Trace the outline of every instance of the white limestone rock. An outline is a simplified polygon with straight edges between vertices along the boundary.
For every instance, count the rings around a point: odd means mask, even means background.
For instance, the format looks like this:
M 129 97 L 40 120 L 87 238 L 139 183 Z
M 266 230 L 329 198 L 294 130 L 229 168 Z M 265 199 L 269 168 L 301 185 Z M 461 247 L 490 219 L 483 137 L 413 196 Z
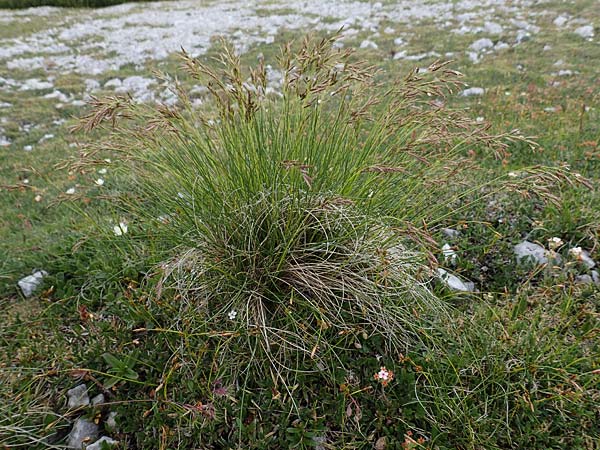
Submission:
M 80 450 L 85 443 L 92 443 L 97 440 L 99 432 L 99 426 L 85 418 L 80 417 L 75 422 L 67 440 L 67 448 L 76 449 Z
M 360 45 L 360 48 L 365 49 L 365 48 L 376 49 L 378 48 L 378 45 L 374 42 L 370 40 L 363 40 Z
M 522 242 L 514 246 L 514 251 L 518 263 L 524 263 L 528 261 L 532 262 L 539 265 L 548 263 L 548 259 L 546 255 L 546 249 L 540 245 L 525 240 Z
M 460 231 L 450 228 L 442 228 L 441 231 L 443 235 L 450 239 L 454 239 L 459 237 L 460 235 Z
M 437 269 L 438 278 L 449 288 L 454 291 L 463 292 L 474 292 L 474 285 L 472 282 L 464 281 L 452 274 L 441 268 Z
M 41 285 L 44 277 L 48 275 L 47 271 L 41 270 L 37 270 L 30 275 L 23 278 L 18 281 L 18 285 L 22 292 L 25 297 L 31 297 L 34 293 Z
M 119 441 L 117 441 L 109 437 L 105 436 L 104 436 L 92 444 L 86 446 L 86 450 L 101 450 L 103 447 L 102 443 L 106 445 L 103 446 L 108 446 L 111 447 L 118 445 Z
M 482 96 L 485 92 L 484 88 L 478 87 L 473 87 L 464 90 L 461 92 L 461 96 L 465 97 L 476 96 Z
M 574 32 L 581 37 L 585 39 L 593 38 L 594 36 L 594 27 L 591 25 L 586 25 L 576 29 Z
M 483 38 L 473 42 L 469 47 L 475 51 L 480 52 L 484 50 L 489 49 L 494 47 L 494 44 L 492 40 L 488 38 Z
M 105 396 L 101 393 L 92 398 L 91 401 L 91 405 L 93 406 L 102 405 L 105 401 Z
M 87 387 L 85 384 L 81 384 L 67 391 L 68 403 L 68 408 L 71 409 L 87 406 L 91 403 L 88 394 Z
M 503 27 L 499 24 L 495 22 L 493 22 L 487 21 L 489 22 L 485 22 L 484 27 L 485 32 L 495 35 L 501 34 L 503 31 Z
M 556 18 L 555 18 L 553 22 L 555 26 L 560 28 L 564 26 L 569 19 L 566 16 L 560 15 Z

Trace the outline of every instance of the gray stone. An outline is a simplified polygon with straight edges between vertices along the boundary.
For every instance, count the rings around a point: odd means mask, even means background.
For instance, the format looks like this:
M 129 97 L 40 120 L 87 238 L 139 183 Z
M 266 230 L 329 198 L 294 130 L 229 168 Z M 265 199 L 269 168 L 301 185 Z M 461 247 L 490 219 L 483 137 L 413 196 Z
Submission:
M 69 101 L 70 99 L 67 95 L 62 92 L 58 90 L 54 90 L 54 91 L 43 96 L 43 98 L 48 99 L 55 99 L 59 101 L 59 102 L 63 102 L 65 103 Z
M 21 91 L 38 90 L 45 90 L 53 88 L 55 86 L 50 82 L 46 81 L 42 81 L 38 79 L 34 78 L 35 79 L 28 79 L 24 81 L 19 90 Z
M 563 27 L 566 23 L 568 20 L 568 18 L 564 16 L 560 15 L 553 21 L 553 22 L 555 26 L 559 27 Z
M 117 412 L 113 411 L 109 413 L 107 418 L 104 424 L 107 429 L 111 431 L 116 431 L 117 429 L 117 425 L 116 420 Z
M 96 91 L 100 88 L 100 83 L 95 79 L 86 79 L 84 80 L 85 88 L 85 92 L 88 93 L 92 93 Z
M 518 30 L 516 38 L 516 42 L 517 44 L 530 40 L 531 36 L 530 33 L 524 30 Z
M 572 70 L 568 69 L 561 69 L 557 74 L 557 76 L 561 76 L 562 77 L 567 76 L 571 76 L 574 74 Z
M 472 96 L 479 96 L 483 95 L 485 91 L 483 88 L 477 87 L 471 87 L 473 88 L 469 88 L 462 91 L 461 96 L 467 97 Z
M 122 86 L 122 82 L 121 79 L 117 78 L 113 78 L 105 82 L 104 86 L 105 90 L 107 88 L 117 88 Z
M 84 444 L 92 443 L 97 440 L 99 432 L 98 425 L 84 418 L 79 417 L 75 422 L 67 440 L 67 447 L 73 449 L 81 449 Z
M 580 255 L 579 260 L 590 269 L 595 267 L 596 266 L 596 262 L 592 259 L 590 255 L 587 251 L 583 250 Z
M 446 286 L 452 290 L 462 292 L 474 292 L 474 284 L 471 282 L 466 282 L 454 275 L 441 268 L 437 268 L 438 277 Z
M 312 440 L 313 440 L 315 450 L 326 450 L 327 447 L 325 446 L 327 442 L 327 439 L 325 435 L 321 435 L 319 436 L 313 436 Z
M 524 241 L 514 246 L 514 252 L 519 263 L 530 261 L 536 264 L 546 264 L 548 261 L 545 248 L 537 244 L 528 241 Z
M 593 282 L 593 280 L 591 276 L 587 274 L 583 274 L 585 275 L 580 275 L 576 277 L 575 282 L 578 284 L 592 284 Z
M 10 145 L 11 145 L 11 141 L 6 136 L 2 135 L 2 129 L 0 129 L 0 147 L 6 147 Z
M 576 34 L 583 38 L 593 38 L 594 36 L 594 27 L 591 25 L 587 25 L 580 27 L 575 30 L 575 34 Z
M 360 48 L 366 48 L 377 49 L 378 47 L 378 45 L 374 42 L 370 40 L 363 40 L 360 45 Z
M 103 404 L 105 402 L 105 398 L 103 394 L 101 393 L 92 398 L 91 401 L 91 405 L 95 406 Z
M 460 236 L 460 231 L 450 228 L 442 228 L 441 230 L 442 234 L 448 238 L 452 239 L 457 238 Z
M 119 442 L 109 437 L 104 436 L 94 443 L 90 445 L 86 446 L 86 450 L 101 450 L 102 448 L 102 443 L 103 443 L 110 447 L 115 446 L 119 443 Z
M 33 274 L 25 277 L 18 281 L 18 285 L 22 292 L 25 297 L 31 297 L 34 293 L 39 287 L 42 283 L 44 277 L 49 274 L 45 271 L 41 270 L 33 271 Z
M 488 38 L 483 38 L 476 41 L 471 44 L 470 48 L 478 52 L 479 52 L 486 49 L 492 48 L 494 47 L 494 43 Z
M 600 286 L 600 274 L 598 271 L 594 270 L 595 271 L 591 271 L 591 275 L 592 279 L 595 284 L 599 284 Z
M 68 408 L 71 409 L 87 406 L 91 403 L 88 395 L 87 388 L 85 384 L 81 384 L 67 391 L 68 403 Z
M 487 33 L 492 34 L 501 34 L 503 31 L 503 27 L 497 23 L 495 22 L 485 22 L 484 27 L 484 29 Z

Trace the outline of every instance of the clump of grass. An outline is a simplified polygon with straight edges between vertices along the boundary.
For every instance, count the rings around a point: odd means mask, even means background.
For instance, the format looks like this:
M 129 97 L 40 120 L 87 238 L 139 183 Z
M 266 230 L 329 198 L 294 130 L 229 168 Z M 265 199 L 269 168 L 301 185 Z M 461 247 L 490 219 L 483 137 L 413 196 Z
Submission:
M 182 108 L 140 106 L 123 97 L 96 102 L 96 110 L 80 125 L 89 130 L 109 121 L 114 124 L 112 148 L 134 175 L 135 204 L 130 197 L 121 198 L 121 206 L 135 226 L 153 228 L 163 244 L 165 259 L 159 270 L 158 295 L 176 296 L 181 305 L 177 316 L 230 341 L 232 337 L 250 353 L 262 372 L 272 370 L 274 378 L 288 382 L 288 373 L 298 370 L 321 370 L 334 367 L 338 347 L 347 348 L 358 332 L 385 334 L 390 352 L 399 351 L 420 336 L 412 324 L 417 315 L 442 314 L 444 308 L 424 284 L 428 271 L 419 255 L 406 250 L 406 237 L 397 230 L 403 224 L 428 217 L 437 201 L 432 192 L 451 192 L 438 177 L 457 169 L 456 151 L 458 140 L 478 138 L 439 112 L 442 106 L 427 107 L 422 96 L 443 94 L 447 88 L 458 85 L 457 75 L 438 63 L 429 69 L 441 78 L 426 81 L 415 73 L 381 96 L 373 94 L 373 69 L 352 60 L 352 53 L 332 50 L 332 40 L 305 40 L 297 52 L 286 46 L 281 55 L 282 93 L 269 93 L 266 68 L 262 62 L 245 77 L 238 58 L 227 45 L 222 55 L 223 70 L 218 72 L 183 53 L 185 68 L 195 78 L 206 84 L 213 100 L 210 110 L 195 111 L 185 92 L 177 88 Z M 433 191 L 425 194 L 425 183 Z
M 355 59 L 350 51 L 334 50 L 333 39 L 305 39 L 296 51 L 286 45 L 280 56 L 281 92 L 274 92 L 268 83 L 269 74 L 263 61 L 245 73 L 234 51 L 225 44 L 217 70 L 183 53 L 184 70 L 208 88 L 211 107 L 197 110 L 180 84 L 173 83 L 180 107 L 139 105 L 122 96 L 95 101 L 95 109 L 79 126 L 87 131 L 110 124 L 111 140 L 92 147 L 87 156 L 93 163 L 99 152 L 108 149 L 119 158 L 133 183 L 127 194 L 116 197 L 116 203 L 133 228 L 144 229 L 151 233 L 164 262 L 156 268 L 156 297 L 176 298 L 171 325 L 183 334 L 197 329 L 214 339 L 220 367 L 244 367 L 247 373 L 271 373 L 274 380 L 290 385 L 296 371 L 332 371 L 342 364 L 338 353 L 353 346 L 359 334 L 384 336 L 385 349 L 391 356 L 418 344 L 432 322 L 445 314 L 445 307 L 427 287 L 431 277 L 425 259 L 409 241 L 425 239 L 416 231 L 421 224 L 434 225 L 441 222 L 451 207 L 470 192 L 463 170 L 472 164 L 460 154 L 470 145 L 483 145 L 501 154 L 515 134 L 490 136 L 486 128 L 445 107 L 445 96 L 461 85 L 459 73 L 449 70 L 446 63 L 433 63 L 423 75 L 416 70 L 390 87 L 378 86 L 376 70 Z
M 146 353 L 145 383 L 156 382 L 156 402 L 198 432 L 212 426 L 215 442 L 237 433 L 240 444 L 250 411 L 244 406 L 257 402 L 260 415 L 278 403 L 269 423 L 286 428 L 290 413 L 302 418 L 311 407 L 305 398 L 323 395 L 324 414 L 336 423 L 307 418 L 305 424 L 291 427 L 293 438 L 278 433 L 279 442 L 311 442 L 315 429 L 329 431 L 345 442 L 345 419 L 335 412 L 365 406 L 364 417 L 379 432 L 400 436 L 411 427 L 442 440 L 455 429 L 444 415 L 453 402 L 445 393 L 452 374 L 446 368 L 473 362 L 450 349 L 461 332 L 449 307 L 431 290 L 437 245 L 428 232 L 452 216 L 497 192 L 497 184 L 472 186 L 469 169 L 475 166 L 467 150 L 485 148 L 500 156 L 514 139 L 531 144 L 516 133 L 489 135 L 488 128 L 447 107 L 446 96 L 461 87 L 460 74 L 437 62 L 424 71 L 416 71 L 390 85 L 379 85 L 377 72 L 352 54 L 332 47 L 334 39 L 307 39 L 293 49 L 291 44 L 282 49 L 279 72 L 268 68 L 261 59 L 256 67 L 245 70 L 231 48 L 225 44 L 217 69 L 182 53 L 184 71 L 208 90 L 204 104 L 199 109 L 182 85 L 162 74 L 179 98 L 178 107 L 139 104 L 124 96 L 94 100 L 94 109 L 77 127 L 84 130 L 105 129 L 110 137 L 91 145 L 72 169 L 84 171 L 109 157 L 121 171 L 120 188 L 104 187 L 106 194 L 93 201 L 108 200 L 113 219 L 94 218 L 107 238 L 104 242 L 129 267 L 141 267 L 138 274 L 111 277 L 126 286 L 122 294 L 139 336 L 150 336 Z M 534 192 L 557 202 L 548 186 L 564 181 L 565 171 L 532 168 L 511 179 L 508 188 L 525 196 Z M 368 386 L 382 362 L 410 387 L 374 397 Z M 416 395 L 430 396 L 431 404 L 416 398 L 398 427 L 383 427 L 381 417 L 396 417 L 397 407 Z M 237 427 L 221 429 L 225 416 L 237 415 Z M 397 362 L 414 361 L 414 367 L 405 368 Z M 159 428 L 166 412 L 153 419 Z M 422 385 L 422 373 L 432 374 Z M 439 365 L 432 365 L 430 357 L 439 358 Z M 321 387 L 314 377 L 329 382 Z M 476 442 L 467 435 L 460 442 Z M 358 418 L 353 433 L 362 427 Z M 168 391 L 174 383 L 182 388 Z

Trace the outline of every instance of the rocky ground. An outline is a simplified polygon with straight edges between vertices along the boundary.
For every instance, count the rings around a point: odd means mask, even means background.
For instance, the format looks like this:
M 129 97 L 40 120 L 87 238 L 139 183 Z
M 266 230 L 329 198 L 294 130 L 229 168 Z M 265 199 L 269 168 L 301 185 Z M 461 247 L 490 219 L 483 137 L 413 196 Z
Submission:
M 69 103 L 81 106 L 87 95 L 102 87 L 119 92 L 129 92 L 141 100 L 168 97 L 152 79 L 137 76 L 100 82 L 97 77 L 130 65 L 141 71 L 148 61 L 164 59 L 183 48 L 195 55 L 203 54 L 210 48 L 215 37 L 227 35 L 241 52 L 255 45 L 272 43 L 283 30 L 322 30 L 333 32 L 343 28 L 344 39 L 360 36 L 359 47 L 377 49 L 382 40 L 393 38 L 394 46 L 392 58 L 418 62 L 429 57 L 454 58 L 457 53 L 467 55 L 474 64 L 491 53 L 504 51 L 534 38 L 540 30 L 539 21 L 550 20 L 557 31 L 567 31 L 580 37 L 582 45 L 594 41 L 594 25 L 589 19 L 561 13 L 554 2 L 496 0 L 416 3 L 412 1 L 377 2 L 340 1 L 324 3 L 310 0 L 298 2 L 266 1 L 187 1 L 127 4 L 96 10 L 64 10 L 49 7 L 12 11 L 0 11 L 0 20 L 7 28 L 0 32 L 0 91 L 19 92 L 32 91 L 59 104 Z M 407 46 L 423 22 L 434 25 L 441 35 L 455 34 L 467 37 L 468 45 L 442 55 L 432 50 L 413 54 Z M 77 95 L 67 95 L 54 86 L 55 74 L 76 73 L 85 77 L 85 89 Z M 565 61 L 557 61 L 556 72 L 559 76 L 570 76 L 577 72 L 577 67 L 564 68 Z M 0 104 L 3 116 L 10 113 L 11 104 L 4 102 Z M 40 69 L 46 75 L 41 77 L 25 76 Z M 10 74 L 16 70 L 24 75 L 15 80 Z M 545 3 L 548 7 L 531 9 Z

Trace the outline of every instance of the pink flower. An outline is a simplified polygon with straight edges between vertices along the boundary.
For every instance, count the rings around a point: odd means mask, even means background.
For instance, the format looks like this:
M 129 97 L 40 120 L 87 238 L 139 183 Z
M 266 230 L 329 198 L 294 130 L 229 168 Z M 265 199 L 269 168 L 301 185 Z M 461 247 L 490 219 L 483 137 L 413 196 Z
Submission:
M 385 366 L 381 366 L 383 367 L 380 367 L 380 371 L 375 374 L 374 377 L 375 380 L 380 382 L 384 387 L 388 385 L 387 384 L 393 380 L 394 376 L 394 375 L 393 371 L 386 369 Z

